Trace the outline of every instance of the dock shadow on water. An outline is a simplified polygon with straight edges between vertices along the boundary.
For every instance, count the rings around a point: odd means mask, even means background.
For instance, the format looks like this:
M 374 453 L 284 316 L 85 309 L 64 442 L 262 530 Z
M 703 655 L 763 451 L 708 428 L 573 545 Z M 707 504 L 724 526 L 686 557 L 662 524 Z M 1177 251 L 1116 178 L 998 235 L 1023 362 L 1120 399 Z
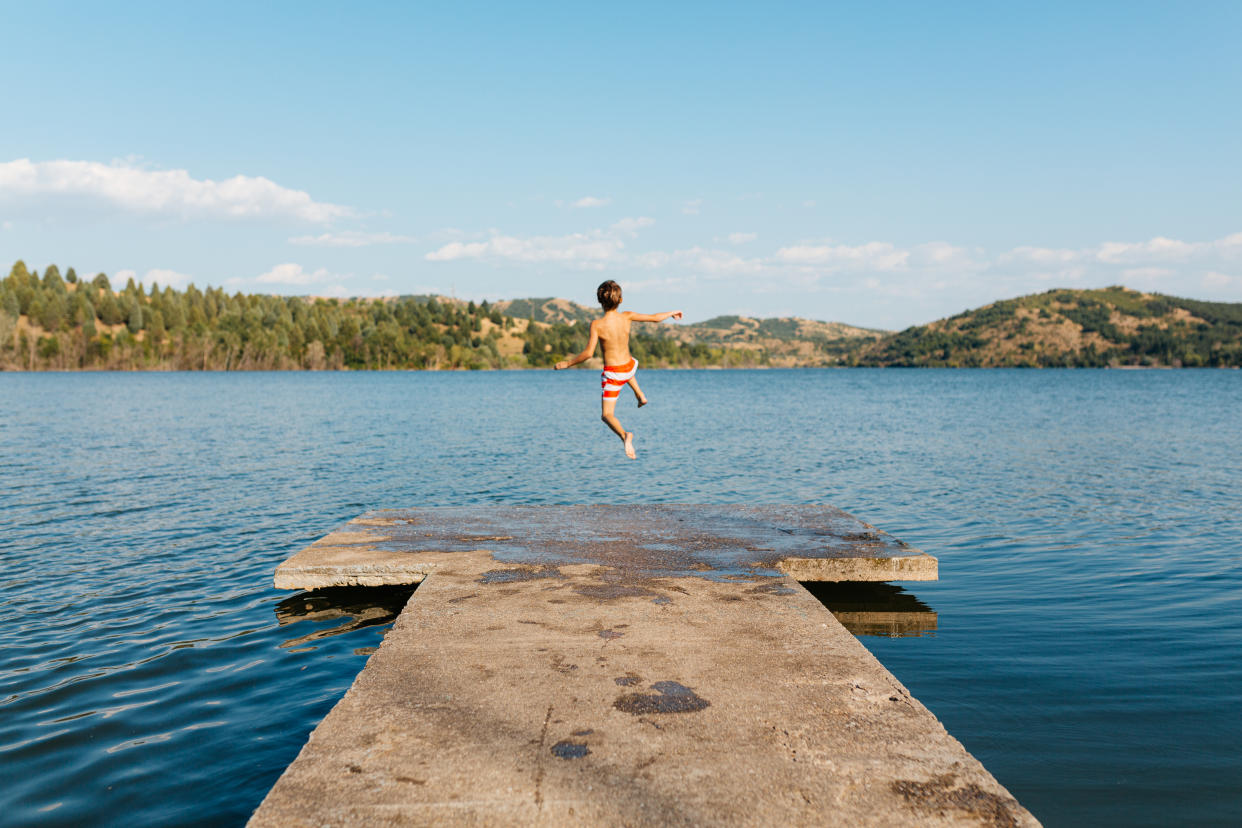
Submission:
M 416 585 L 404 586 L 362 587 L 336 587 L 298 593 L 279 602 L 275 607 L 276 622 L 282 627 L 289 627 L 300 634 L 281 642 L 280 647 L 299 652 L 315 649 L 314 641 L 370 627 L 390 626 L 405 607 L 416 590 Z M 369 655 L 375 647 L 363 647 L 354 651 L 358 655 Z
M 937 628 L 937 613 L 929 606 L 901 587 L 890 583 L 840 582 L 801 582 L 803 586 L 832 613 L 845 628 L 856 636 L 873 636 L 893 638 L 907 637 L 934 636 Z

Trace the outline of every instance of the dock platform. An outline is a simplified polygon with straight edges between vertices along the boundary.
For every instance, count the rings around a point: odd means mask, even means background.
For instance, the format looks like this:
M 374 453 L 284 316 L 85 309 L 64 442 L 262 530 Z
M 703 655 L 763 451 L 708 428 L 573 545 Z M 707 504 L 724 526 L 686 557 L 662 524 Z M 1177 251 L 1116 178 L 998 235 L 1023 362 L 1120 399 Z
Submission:
M 276 586 L 295 590 L 352 584 L 422 583 L 350 690 L 321 723 L 252 817 L 252 826 L 476 824 L 725 825 L 1034 825 L 1039 824 L 798 581 L 803 580 L 931 580 L 937 576 L 935 559 L 838 510 L 816 506 L 543 506 L 389 510 L 368 513 L 291 558 L 277 570 Z

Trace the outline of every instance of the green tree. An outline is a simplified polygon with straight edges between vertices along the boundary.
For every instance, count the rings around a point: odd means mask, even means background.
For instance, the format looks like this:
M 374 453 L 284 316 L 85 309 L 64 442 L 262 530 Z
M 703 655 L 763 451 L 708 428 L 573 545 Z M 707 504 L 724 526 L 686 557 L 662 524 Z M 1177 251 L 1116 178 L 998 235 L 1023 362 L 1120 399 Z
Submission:
M 143 310 L 135 294 L 130 292 L 124 308 L 124 320 L 131 334 L 135 334 L 144 327 L 144 323 Z
M 68 306 L 64 294 L 51 291 L 44 301 L 41 312 L 37 317 L 37 322 L 46 330 L 50 332 L 58 329 L 68 316 Z
M 94 278 L 91 283 L 96 289 L 111 292 L 111 285 L 109 279 L 104 273 L 100 272 Z
M 146 327 L 154 342 L 158 343 L 162 342 L 166 332 L 163 316 L 158 310 L 150 311 Z
M 6 286 L 0 287 L 0 312 L 5 313 L 14 318 L 20 315 L 21 310 L 19 301 L 16 292 Z
M 96 306 L 98 316 L 106 325 L 114 325 L 119 324 L 125 320 L 125 315 L 115 295 L 109 290 L 104 290 L 100 295 L 99 300 Z
M 37 349 L 40 356 L 45 359 L 49 359 L 60 354 L 61 350 L 60 342 L 56 335 L 41 337 L 38 342 Z
M 42 286 L 45 292 L 49 292 L 66 293 L 66 287 L 58 268 L 54 263 L 46 268 L 42 281 Z
M 73 284 L 77 284 L 78 280 L 78 275 L 73 267 L 69 267 L 65 275 L 65 282 Z

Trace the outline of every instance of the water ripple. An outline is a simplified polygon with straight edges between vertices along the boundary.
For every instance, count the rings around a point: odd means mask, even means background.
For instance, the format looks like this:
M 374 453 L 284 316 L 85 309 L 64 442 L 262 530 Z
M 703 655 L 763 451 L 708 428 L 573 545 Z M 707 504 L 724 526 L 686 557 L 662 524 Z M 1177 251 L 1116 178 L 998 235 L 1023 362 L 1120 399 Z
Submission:
M 349 684 L 412 590 L 352 590 L 289 594 L 270 589 L 272 569 L 283 558 L 364 509 L 428 504 L 620 502 L 798 502 L 836 504 L 941 558 L 941 582 L 822 597 L 902 681 L 1046 824 L 1229 824 L 1241 810 L 1242 738 L 1242 562 L 1235 540 L 1242 532 L 1241 376 L 1238 372 L 978 371 L 852 371 L 650 372 L 643 384 L 655 404 L 639 413 L 623 401 L 620 416 L 638 435 L 639 463 L 625 463 L 597 420 L 596 381 L 589 372 L 472 374 L 0 375 L 0 631 L 0 757 L 10 772 L 0 798 L 5 819 L 23 824 L 241 824 Z

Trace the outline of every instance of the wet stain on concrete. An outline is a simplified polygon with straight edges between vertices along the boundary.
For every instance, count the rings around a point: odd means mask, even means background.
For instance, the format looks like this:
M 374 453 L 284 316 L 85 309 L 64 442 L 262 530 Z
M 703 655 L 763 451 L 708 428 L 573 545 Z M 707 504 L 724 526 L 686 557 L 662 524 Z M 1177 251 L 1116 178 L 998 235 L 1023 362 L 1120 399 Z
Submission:
M 781 581 L 769 581 L 745 591 L 749 594 L 788 595 L 798 592 Z
M 598 630 L 597 635 L 606 640 L 616 639 L 622 637 L 625 633 L 610 629 Z
M 600 584 L 578 585 L 573 587 L 574 591 L 581 596 L 598 600 L 607 601 L 625 598 L 654 597 L 659 594 L 643 587 L 614 583 Z
M 551 749 L 552 753 L 562 759 L 575 759 L 582 758 L 590 754 L 591 752 L 585 743 L 578 743 L 562 740 L 553 745 Z
M 477 597 L 477 593 L 471 593 L 466 595 L 453 598 L 448 600 L 448 603 L 453 604 L 460 603 L 474 597 Z
M 705 709 L 710 703 L 696 694 L 692 689 L 674 681 L 660 681 L 651 685 L 650 689 L 655 690 L 657 694 L 630 693 L 619 698 L 613 703 L 616 709 L 635 715 L 695 712 Z
M 478 583 L 489 584 L 524 582 L 548 578 L 564 578 L 563 574 L 555 567 L 548 567 L 526 567 L 520 568 L 491 570 L 485 573 L 478 579 Z
M 584 730 L 573 731 L 571 735 L 579 737 L 582 737 L 590 735 L 594 733 L 594 729 L 582 729 Z
M 552 669 L 563 674 L 569 674 L 578 669 L 576 664 L 565 663 L 561 654 L 554 654 L 551 659 L 551 665 Z
M 393 780 L 421 786 L 426 785 L 427 780 L 403 776 L 395 776 Z
M 962 812 L 980 820 L 983 824 L 1000 828 L 1015 828 L 1018 824 L 1012 808 L 1016 802 L 1009 798 L 985 791 L 973 783 L 956 788 L 954 774 L 946 773 L 923 782 L 904 780 L 891 782 L 892 790 L 903 797 L 908 804 L 922 810 L 941 813 L 949 809 Z
M 614 679 L 615 683 L 620 686 L 636 686 L 642 682 L 642 678 L 631 671 L 624 676 L 618 677 Z

